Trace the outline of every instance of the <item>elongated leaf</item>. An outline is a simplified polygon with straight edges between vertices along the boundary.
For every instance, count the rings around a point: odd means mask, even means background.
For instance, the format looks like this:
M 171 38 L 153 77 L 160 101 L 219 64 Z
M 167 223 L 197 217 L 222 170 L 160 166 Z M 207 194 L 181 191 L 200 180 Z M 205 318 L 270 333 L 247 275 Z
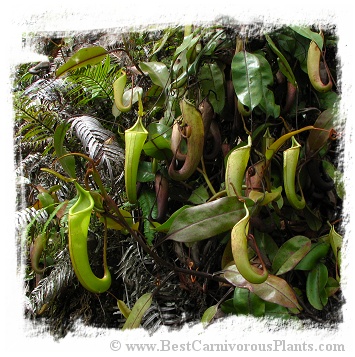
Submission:
M 319 101 L 320 109 L 323 110 L 330 109 L 336 107 L 340 99 L 340 95 L 334 91 L 330 91 L 323 93 L 319 92 L 317 93 L 317 97 Z
M 218 309 L 218 304 L 211 306 L 207 309 L 205 311 L 201 319 L 201 323 L 203 324 L 203 327 L 207 327 L 208 325 L 213 319 L 217 313 Z
M 280 106 L 275 103 L 274 92 L 267 87 L 273 83 L 273 77 L 271 68 L 269 62 L 265 58 L 265 57 L 259 54 L 255 54 L 259 59 L 262 77 L 264 83 L 261 87 L 262 93 L 262 98 L 260 101 L 259 106 L 265 113 L 267 117 L 271 117 L 278 118 L 280 114 Z M 269 78 L 271 74 L 271 79 Z
M 150 182 L 154 181 L 155 177 L 155 173 L 153 171 L 152 167 L 152 163 L 147 161 L 141 161 L 140 163 L 139 161 L 137 176 L 137 181 L 142 182 Z
M 285 242 L 280 248 L 276 254 L 272 266 L 273 270 L 276 275 L 281 275 L 294 268 L 300 261 L 309 251 L 311 247 L 311 243 L 310 239 L 304 236 L 295 236 Z
M 297 88 L 297 84 L 296 79 L 292 70 L 288 62 L 284 56 L 270 37 L 270 36 L 266 34 L 265 37 L 270 47 L 274 53 L 278 56 L 279 62 L 279 66 L 280 70 L 285 76 L 288 80 L 290 82 Z
M 274 275 L 269 274 L 268 278 L 264 283 L 260 284 L 254 284 L 251 291 L 253 292 L 265 301 L 272 302 L 277 304 L 291 309 L 295 309 L 302 310 L 302 309 L 298 302 L 296 295 L 294 291 L 288 284 L 285 280 Z
M 256 238 L 257 245 L 261 251 L 262 251 L 266 254 L 270 261 L 274 261 L 273 260 L 278 250 L 278 246 L 277 245 L 273 239 L 269 234 L 260 232 L 257 230 L 255 230 L 254 234 L 255 240 Z M 269 224 L 266 220 L 265 225 Z
M 265 316 L 275 317 L 280 319 L 289 319 L 291 318 L 290 311 L 286 308 L 280 305 L 274 303 L 266 302 L 265 303 Z
M 119 309 L 123 316 L 127 319 L 131 312 L 131 311 L 128 307 L 123 301 L 118 299 L 117 301 L 117 305 Z
M 258 284 L 254 284 L 250 283 L 244 279 L 237 269 L 235 265 L 230 265 L 224 272 L 224 277 L 232 284 L 237 287 L 246 288 L 257 295 L 262 299 L 266 301 L 274 303 L 291 309 L 302 310 L 301 306 L 299 304 L 295 293 L 285 280 L 281 278 L 274 275 L 269 274 L 265 282 Z
M 341 265 L 341 251 L 342 243 L 343 239 L 341 235 L 335 231 L 334 226 L 333 224 L 331 227 L 331 229 L 329 235 L 329 241 L 333 251 L 335 257 L 339 266 Z
M 71 178 L 75 178 L 76 177 L 75 168 L 75 160 L 73 156 L 68 156 L 61 158 L 64 155 L 68 153 L 68 152 L 63 145 L 65 137 L 67 131 L 70 126 L 70 124 L 66 123 L 62 123 L 57 126 L 57 127 L 54 134 L 54 147 L 56 152 L 56 156 L 58 157 L 61 164 L 64 170 Z
M 306 294 L 308 299 L 310 303 L 314 308 L 318 310 L 322 310 L 327 303 L 328 299 L 327 291 L 325 290 L 328 280 L 328 272 L 327 267 L 322 263 L 320 263 L 308 274 L 306 284 Z
M 342 172 L 335 167 L 332 163 L 327 160 L 322 160 L 322 164 L 324 171 L 334 182 L 336 190 L 337 193 L 340 198 L 343 199 L 345 194 L 345 190 L 343 176 Z
M 194 61 L 194 58 L 196 45 L 202 35 L 198 35 L 194 37 L 192 33 L 184 38 L 183 43 L 177 48 L 173 58 L 172 74 L 172 78 L 178 82 L 179 82 L 179 77 L 182 76 L 181 78 L 187 78 L 187 75 L 190 74 L 190 68 L 196 68 L 197 63 L 190 64 Z M 198 58 L 196 58 L 194 62 L 198 62 Z
M 323 39 L 321 35 L 315 32 L 314 32 L 308 28 L 296 26 L 291 26 L 292 29 L 296 32 L 302 36 L 311 40 L 315 42 L 321 50 L 323 47 Z
M 235 311 L 233 303 L 233 299 L 229 299 L 224 301 L 223 301 L 221 305 L 220 304 L 221 310 L 224 314 L 235 314 Z
M 162 49 L 169 38 L 170 36 L 174 34 L 175 30 L 173 29 L 167 29 L 165 33 L 161 39 L 157 42 L 155 43 L 153 47 L 152 52 L 150 55 L 150 57 L 151 57 L 156 54 Z
M 161 232 L 167 233 L 170 229 L 173 222 L 180 213 L 191 206 L 189 205 L 185 205 L 179 209 L 172 214 L 164 223 L 160 225 L 155 228 L 156 231 Z
M 190 44 L 195 42 L 193 37 L 193 33 L 192 33 L 187 36 L 185 36 L 182 43 L 176 49 L 173 57 L 173 61 L 175 61 L 178 56 L 185 50 L 191 46 L 192 45 Z
M 295 32 L 294 33 L 294 44 L 295 46 L 294 51 L 288 53 L 290 53 L 292 57 L 293 56 L 299 61 L 300 65 L 300 67 L 304 73 L 308 74 L 307 63 L 307 56 L 309 45 L 310 43 L 308 38 L 302 36 Z
M 306 221 L 309 227 L 314 231 L 318 231 L 321 227 L 323 223 L 319 213 L 318 212 L 314 212 L 307 204 L 305 208 L 303 211 Z
M 273 91 L 267 88 L 264 88 L 262 99 L 260 101 L 259 106 L 263 111 L 266 115 L 267 118 L 271 117 L 276 118 L 278 118 L 280 114 L 280 106 L 275 103 L 275 99 Z
M 277 187 L 279 188 L 273 188 L 270 193 L 269 191 L 264 193 L 256 190 L 251 190 L 249 194 L 249 198 L 253 200 L 255 202 L 262 206 L 266 205 L 275 200 L 277 200 L 280 198 L 282 190 L 282 186 Z
M 156 195 L 154 191 L 144 188 L 140 193 L 138 199 L 139 205 L 142 211 L 143 225 L 143 230 L 145 238 L 148 244 L 151 245 L 153 241 L 155 236 L 155 232 L 152 228 L 152 225 L 149 219 L 150 214 L 154 220 L 157 215 Z
M 151 305 L 152 301 L 152 293 L 147 293 L 143 295 L 138 299 L 133 307 L 131 312 L 122 328 L 122 330 L 138 328 L 140 326 L 142 318 L 148 309 Z
M 245 213 L 244 204 L 235 197 L 226 197 L 210 202 L 186 209 L 179 214 L 173 222 L 166 238 L 176 241 L 188 243 L 194 242 L 206 239 L 224 232 L 232 228 L 237 221 L 244 217 Z M 252 201 L 248 200 L 248 206 L 253 205 Z
M 202 185 L 200 186 L 194 190 L 188 199 L 188 201 L 194 204 L 201 204 L 206 202 L 209 198 L 209 194 L 205 186 Z
M 295 267 L 294 269 L 297 270 L 313 270 L 320 260 L 326 256 L 329 250 L 330 246 L 330 244 L 325 242 L 319 242 L 312 245 L 310 250 Z
M 275 34 L 276 38 L 277 38 L 277 42 L 282 51 L 285 51 L 289 53 L 289 54 L 293 54 L 295 52 L 296 44 L 296 40 L 295 40 L 293 31 L 286 30 L 286 33 L 279 33 Z
M 149 75 L 149 76 L 154 84 L 158 85 L 160 87 L 164 88 L 168 85 L 169 81 L 169 73 L 168 69 L 164 63 L 152 61 L 153 62 L 142 62 L 138 65 L 144 73 Z
M 94 65 L 101 62 L 105 58 L 108 53 L 104 48 L 99 46 L 91 47 L 81 49 L 72 56 L 70 58 L 66 63 L 58 68 L 56 72 L 56 76 L 58 77 L 69 71 L 70 71 L 89 65 Z
M 161 160 L 172 157 L 171 146 L 171 142 L 170 142 L 172 130 L 171 127 L 164 124 L 158 123 L 151 123 L 148 127 L 148 139 L 143 148 L 145 154 L 156 159 Z
M 235 309 L 238 314 L 250 314 L 259 317 L 263 316 L 265 313 L 265 301 L 258 296 L 247 289 L 241 288 L 236 287 L 234 292 L 233 303 Z
M 327 109 L 320 114 L 314 123 L 314 128 L 326 129 L 324 130 L 319 130 L 315 129 L 311 130 L 307 139 L 306 146 L 308 154 L 311 155 L 319 150 L 328 142 L 329 136 L 329 130 L 334 128 L 334 113 L 332 109 Z
M 218 65 L 214 63 L 205 63 L 201 68 L 198 75 L 201 91 L 201 97 L 208 97 L 209 100 L 213 108 L 216 113 L 221 113 L 224 107 L 225 101 L 224 76 L 222 71 Z
M 328 277 L 327 284 L 325 288 L 328 297 L 329 297 L 333 295 L 340 289 L 340 285 L 338 281 L 335 279 L 331 277 Z
M 263 97 L 264 92 L 269 86 L 273 84 L 273 76 L 271 68 L 268 62 L 263 57 L 247 52 L 239 52 L 233 57 L 232 64 L 232 80 L 236 95 L 241 103 L 251 109 L 255 108 L 259 104 Z
M 315 128 L 312 126 L 305 126 L 303 128 L 289 132 L 281 136 L 268 147 L 265 153 L 265 156 L 267 160 L 271 160 L 273 156 L 287 140 L 291 139 L 294 136 L 302 132 L 313 129 Z
M 195 60 L 189 67 L 188 71 L 190 75 L 195 75 L 198 69 L 198 66 L 202 57 L 208 57 L 212 55 L 215 51 L 218 46 L 219 45 L 223 42 L 222 38 L 224 34 L 224 30 L 222 29 L 223 30 L 218 30 L 207 43 L 203 46 L 201 50 L 198 54 Z

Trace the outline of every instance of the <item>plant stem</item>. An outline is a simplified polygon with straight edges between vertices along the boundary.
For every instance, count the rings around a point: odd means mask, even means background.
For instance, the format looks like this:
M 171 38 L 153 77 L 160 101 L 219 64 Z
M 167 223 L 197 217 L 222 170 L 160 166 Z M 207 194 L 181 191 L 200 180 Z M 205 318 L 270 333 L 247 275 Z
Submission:
M 202 169 L 198 168 L 197 169 L 203 176 L 213 196 L 217 195 L 216 194 L 216 191 L 215 191 L 213 186 L 209 179 L 207 174 L 206 171 L 204 162 L 203 157 L 201 159 Z

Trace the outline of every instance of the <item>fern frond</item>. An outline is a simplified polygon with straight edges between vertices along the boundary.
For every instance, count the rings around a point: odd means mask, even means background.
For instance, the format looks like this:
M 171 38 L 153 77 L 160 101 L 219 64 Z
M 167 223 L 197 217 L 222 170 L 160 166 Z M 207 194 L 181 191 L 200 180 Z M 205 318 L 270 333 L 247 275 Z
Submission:
M 81 116 L 71 119 L 71 127 L 75 132 L 87 154 L 94 160 L 99 160 L 99 167 L 103 166 L 108 169 L 111 178 L 113 181 L 113 172 L 119 171 L 123 171 L 124 151 L 119 145 L 115 138 L 115 135 L 111 131 L 104 128 L 96 118 L 89 116 Z
M 15 212 L 15 227 L 18 232 L 24 229 L 29 223 L 35 219 L 36 220 L 41 223 L 42 223 L 46 222 L 48 218 L 48 213 L 44 210 L 37 210 L 33 207 L 28 207 Z
M 113 105 L 113 89 L 112 85 L 117 75 L 118 67 L 116 64 L 111 66 L 110 60 L 110 56 L 107 56 L 105 62 L 92 66 L 81 68 L 66 77 L 66 81 L 73 85 L 72 90 L 69 91 L 68 96 L 72 98 L 78 103 L 78 106 L 84 106 L 96 99 L 102 99 L 109 100 Z
M 39 101 L 42 105 L 47 107 L 50 110 L 57 110 L 61 107 L 64 100 L 64 94 L 68 91 L 68 87 L 65 83 L 63 79 L 59 78 L 54 80 L 42 78 L 38 80 L 25 89 L 22 96 L 28 97 L 32 101 Z
M 145 264 L 152 266 L 154 263 L 150 257 L 145 255 L 137 243 L 133 242 L 129 242 L 129 245 L 125 246 L 125 247 L 116 272 L 117 276 L 122 278 L 125 285 L 126 298 L 126 302 L 129 307 L 132 307 L 135 300 L 143 294 L 147 292 L 152 291 L 155 286 L 155 276 L 148 272 Z
M 30 292 L 25 302 L 25 306 L 28 313 L 36 315 L 43 308 L 45 304 L 49 304 L 55 299 L 62 289 L 69 285 L 74 275 L 68 251 L 65 249 L 58 254 L 56 259 L 57 261 L 53 269 L 49 275 L 41 280 L 35 289 Z
M 18 132 L 17 135 L 21 135 L 22 141 L 31 144 L 34 149 L 45 149 L 43 153 L 45 155 L 53 148 L 53 136 L 55 127 L 60 119 L 56 111 L 50 110 L 47 106 L 42 104 L 37 101 L 32 101 L 30 97 L 22 96 L 14 99 L 15 118 Z

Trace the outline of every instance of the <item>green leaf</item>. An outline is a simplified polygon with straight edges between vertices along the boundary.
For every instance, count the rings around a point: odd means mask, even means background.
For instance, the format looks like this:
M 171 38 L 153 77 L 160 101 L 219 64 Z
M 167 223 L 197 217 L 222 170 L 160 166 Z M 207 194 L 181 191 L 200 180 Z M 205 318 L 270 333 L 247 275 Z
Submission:
M 211 56 L 215 51 L 219 44 L 220 45 L 222 43 L 225 38 L 226 37 L 222 37 L 225 35 L 225 31 L 226 30 L 222 29 L 217 31 L 216 32 L 206 44 L 203 48 L 202 51 L 204 56 Z
M 148 127 L 148 140 L 143 147 L 145 154 L 151 157 L 155 158 L 159 160 L 164 160 L 172 157 L 171 146 L 170 140 L 172 131 L 171 127 L 164 124 L 158 123 L 151 123 Z
M 211 306 L 205 310 L 205 311 L 202 316 L 201 321 L 201 322 L 203 325 L 203 327 L 207 327 L 213 319 L 217 313 L 218 309 L 218 304 Z
M 314 128 L 326 129 L 322 130 L 312 129 L 310 132 L 306 142 L 306 146 L 308 155 L 313 155 L 311 154 L 317 152 L 329 141 L 329 130 L 335 127 L 333 121 L 334 117 L 334 113 L 332 109 L 327 109 L 320 114 L 314 123 Z
M 294 87 L 297 87 L 297 84 L 296 79 L 292 70 L 288 62 L 284 56 L 276 46 L 272 39 L 271 39 L 269 35 L 266 34 L 265 36 L 268 43 L 273 52 L 278 56 L 278 62 L 280 70 L 285 76 L 288 80 L 288 81 L 294 85 Z
M 257 317 L 262 317 L 265 313 L 265 301 L 263 300 L 255 294 L 244 288 L 240 288 L 236 287 L 234 291 L 233 304 L 237 314 L 246 314 L 246 315 L 250 314 Z
M 170 229 L 173 222 L 179 214 L 189 207 L 192 207 L 189 205 L 184 205 L 172 214 L 164 223 L 160 225 L 155 228 L 156 231 L 161 232 L 167 233 Z
M 56 215 L 61 209 L 67 205 L 67 201 L 62 201 L 62 202 L 57 205 L 59 206 L 56 206 L 48 217 L 45 223 L 42 228 L 42 233 L 43 235 L 47 233 L 46 232 L 48 228 L 49 224 L 51 224 L 53 220 Z
M 246 288 L 257 295 L 262 299 L 266 301 L 274 303 L 291 309 L 302 310 L 302 309 L 297 300 L 296 295 L 294 291 L 288 284 L 285 280 L 281 278 L 274 275 L 269 274 L 265 282 L 258 284 L 254 284 L 250 283 L 242 277 L 235 265 L 230 265 L 224 272 L 224 277 L 232 284 L 237 287 Z
M 321 217 L 320 219 L 319 214 L 317 215 L 307 204 L 305 208 L 303 211 L 307 224 L 311 230 L 315 231 L 316 232 L 321 228 L 323 223 Z
M 119 309 L 123 316 L 127 319 L 131 312 L 131 311 L 128 307 L 123 301 L 118 299 L 117 301 L 117 305 Z
M 343 199 L 345 194 L 345 190 L 343 176 L 341 171 L 336 169 L 336 167 L 330 162 L 326 160 L 322 160 L 322 162 L 323 168 L 325 172 L 334 182 L 335 187 L 338 195 L 341 199 Z
M 158 85 L 160 87 L 164 88 L 168 85 L 169 81 L 169 71 L 165 64 L 161 62 L 157 62 L 153 61 L 151 62 L 142 62 L 138 65 L 143 72 L 143 73 L 148 74 L 154 84 Z
M 331 277 L 328 277 L 327 283 L 325 289 L 328 297 L 329 297 L 333 295 L 340 289 L 340 285 L 338 281 L 335 279 Z
M 132 329 L 140 327 L 141 321 L 144 315 L 148 309 L 151 305 L 153 296 L 152 293 L 147 293 L 143 295 L 138 299 L 133 307 L 131 312 L 121 330 Z
M 306 284 L 306 294 L 309 302 L 314 308 L 318 310 L 322 310 L 327 303 L 328 299 L 327 292 L 325 288 L 328 281 L 328 271 L 326 266 L 322 263 L 318 263 L 316 267 L 308 274 Z
M 304 236 L 295 236 L 284 243 L 279 249 L 276 254 L 272 264 L 272 269 L 276 275 L 281 275 L 294 268 L 300 261 L 309 251 L 311 246 L 311 242 L 310 239 Z
M 183 42 L 177 47 L 173 56 L 173 61 L 175 61 L 180 54 L 189 47 L 191 46 L 191 42 L 193 42 L 193 33 L 190 34 L 184 37 Z
M 317 93 L 317 97 L 319 101 L 320 109 L 326 110 L 327 109 L 331 109 L 335 107 L 339 101 L 340 100 L 340 96 L 334 91 L 329 91 L 324 93 L 318 92 Z
M 71 178 L 75 178 L 76 177 L 75 166 L 75 160 L 73 156 L 70 156 L 62 157 L 63 155 L 68 154 L 68 152 L 63 145 L 66 133 L 70 126 L 70 124 L 66 123 L 62 123 L 57 126 L 57 127 L 54 134 L 54 147 L 56 154 L 57 157 L 60 158 L 59 161 L 61 164 L 64 170 Z
M 220 306 L 223 313 L 226 314 L 236 314 L 235 307 L 234 309 L 233 299 L 229 299 L 224 301 L 223 302 Z
M 196 35 L 195 38 L 193 32 L 191 35 L 185 36 L 181 45 L 177 47 L 173 57 L 173 71 L 177 76 L 181 71 L 186 72 L 188 68 L 188 66 L 191 62 L 192 55 L 194 54 L 196 45 L 200 39 L 202 35 Z
M 265 252 L 265 253 L 268 257 L 270 261 L 273 261 L 276 254 L 278 250 L 278 246 L 277 245 L 273 239 L 269 234 L 261 232 L 257 230 L 255 230 L 254 235 L 254 237 L 256 240 L 257 245 L 261 251 Z M 269 222 L 265 222 L 266 226 Z
M 57 172 L 53 170 L 46 168 L 41 168 L 41 171 L 46 172 L 56 177 L 62 181 L 67 182 L 73 182 L 77 179 L 73 178 L 69 178 L 65 176 L 64 176 Z
M 296 46 L 296 41 L 293 35 L 295 33 L 292 31 L 287 30 L 289 29 L 284 29 L 286 30 L 285 33 L 278 33 L 274 35 L 277 36 L 277 42 L 281 49 L 289 53 L 290 54 L 294 54 Z
M 308 73 L 307 62 L 307 57 L 309 45 L 309 39 L 306 38 L 302 36 L 295 32 L 293 32 L 295 41 L 295 48 L 293 52 L 290 52 L 291 55 L 297 59 L 303 72 L 307 74 Z
M 331 229 L 329 235 L 329 241 L 332 248 L 333 253 L 336 258 L 339 267 L 341 264 L 341 250 L 343 239 L 341 235 L 335 231 L 334 226 L 333 224 L 331 227 Z
M 228 230 L 233 228 L 234 224 L 239 220 L 244 217 L 245 213 L 244 204 L 238 200 L 236 196 L 232 197 L 224 197 L 211 202 L 206 203 L 193 207 L 189 207 L 180 213 L 173 222 L 166 238 L 176 241 L 188 243 L 195 242 L 215 236 Z M 249 206 L 254 204 L 249 199 L 247 203 Z
M 156 54 L 162 49 L 169 38 L 170 36 L 174 34 L 175 30 L 173 29 L 167 29 L 165 33 L 161 39 L 155 43 L 152 49 L 152 53 L 150 54 L 150 58 L 151 57 Z
M 190 75 L 195 75 L 197 70 L 198 70 L 198 65 L 202 57 L 211 57 L 215 51 L 219 44 L 223 43 L 224 38 L 222 37 L 225 33 L 224 29 L 221 30 L 218 30 L 211 38 L 202 48 L 200 52 L 198 54 L 194 62 L 190 65 L 188 70 Z
M 138 167 L 137 177 L 137 181 L 142 182 L 150 182 L 154 181 L 155 177 L 155 175 L 153 172 L 152 167 L 152 163 L 150 162 L 144 161 L 140 161 Z
M 282 190 L 282 186 L 279 186 L 279 187 L 271 189 L 271 192 L 262 192 L 255 190 L 251 190 L 248 197 L 251 199 L 255 202 L 262 206 L 264 206 L 270 203 L 275 200 L 277 200 L 280 198 Z
M 275 317 L 279 319 L 279 318 L 286 319 L 290 319 L 291 317 L 290 313 L 288 309 L 280 305 L 274 303 L 266 302 L 265 303 L 265 316 Z
M 291 309 L 302 310 L 302 309 L 298 302 L 296 295 L 294 291 L 288 284 L 285 280 L 276 276 L 269 274 L 267 279 L 263 284 L 254 284 L 252 291 L 261 298 L 266 301 L 275 303 L 277 304 Z
M 330 246 L 330 244 L 323 242 L 313 243 L 310 250 L 295 267 L 294 269 L 297 270 L 310 270 L 314 269 L 317 264 L 318 264 L 320 260 L 326 256 L 329 250 Z
M 232 64 L 232 78 L 234 89 L 239 101 L 250 109 L 255 108 L 261 101 L 268 86 L 273 85 L 273 74 L 270 65 L 266 59 L 260 56 L 245 51 L 239 52 L 233 57 Z
M 201 68 L 198 74 L 198 77 L 201 90 L 201 97 L 208 97 L 209 100 L 213 108 L 216 113 L 221 113 L 225 105 L 225 96 L 224 77 L 223 72 L 217 64 L 213 63 L 205 63 Z
M 296 32 L 302 36 L 311 40 L 315 42 L 321 50 L 323 47 L 323 40 L 322 36 L 318 33 L 314 32 L 308 28 L 296 26 L 291 26 L 292 29 Z
M 209 194 L 205 186 L 202 185 L 200 186 L 194 190 L 188 199 L 188 201 L 194 204 L 201 204 L 206 202 L 209 198 Z
M 266 115 L 267 118 L 272 117 L 277 119 L 280 115 L 280 106 L 275 103 L 275 99 L 273 91 L 267 88 L 265 88 L 263 94 L 263 96 L 259 104 L 259 106 Z
M 155 237 L 155 232 L 154 228 L 149 220 L 150 216 L 154 219 L 157 215 L 157 211 L 156 198 L 155 192 L 149 189 L 145 188 L 140 192 L 138 199 L 139 205 L 142 211 L 143 225 L 143 232 L 148 245 L 151 245 Z
M 107 55 L 108 53 L 104 48 L 99 46 L 94 47 L 82 48 L 72 56 L 70 58 L 67 62 L 58 68 L 56 72 L 56 77 L 58 77 L 69 71 L 70 71 L 89 65 L 94 65 L 101 62 Z

